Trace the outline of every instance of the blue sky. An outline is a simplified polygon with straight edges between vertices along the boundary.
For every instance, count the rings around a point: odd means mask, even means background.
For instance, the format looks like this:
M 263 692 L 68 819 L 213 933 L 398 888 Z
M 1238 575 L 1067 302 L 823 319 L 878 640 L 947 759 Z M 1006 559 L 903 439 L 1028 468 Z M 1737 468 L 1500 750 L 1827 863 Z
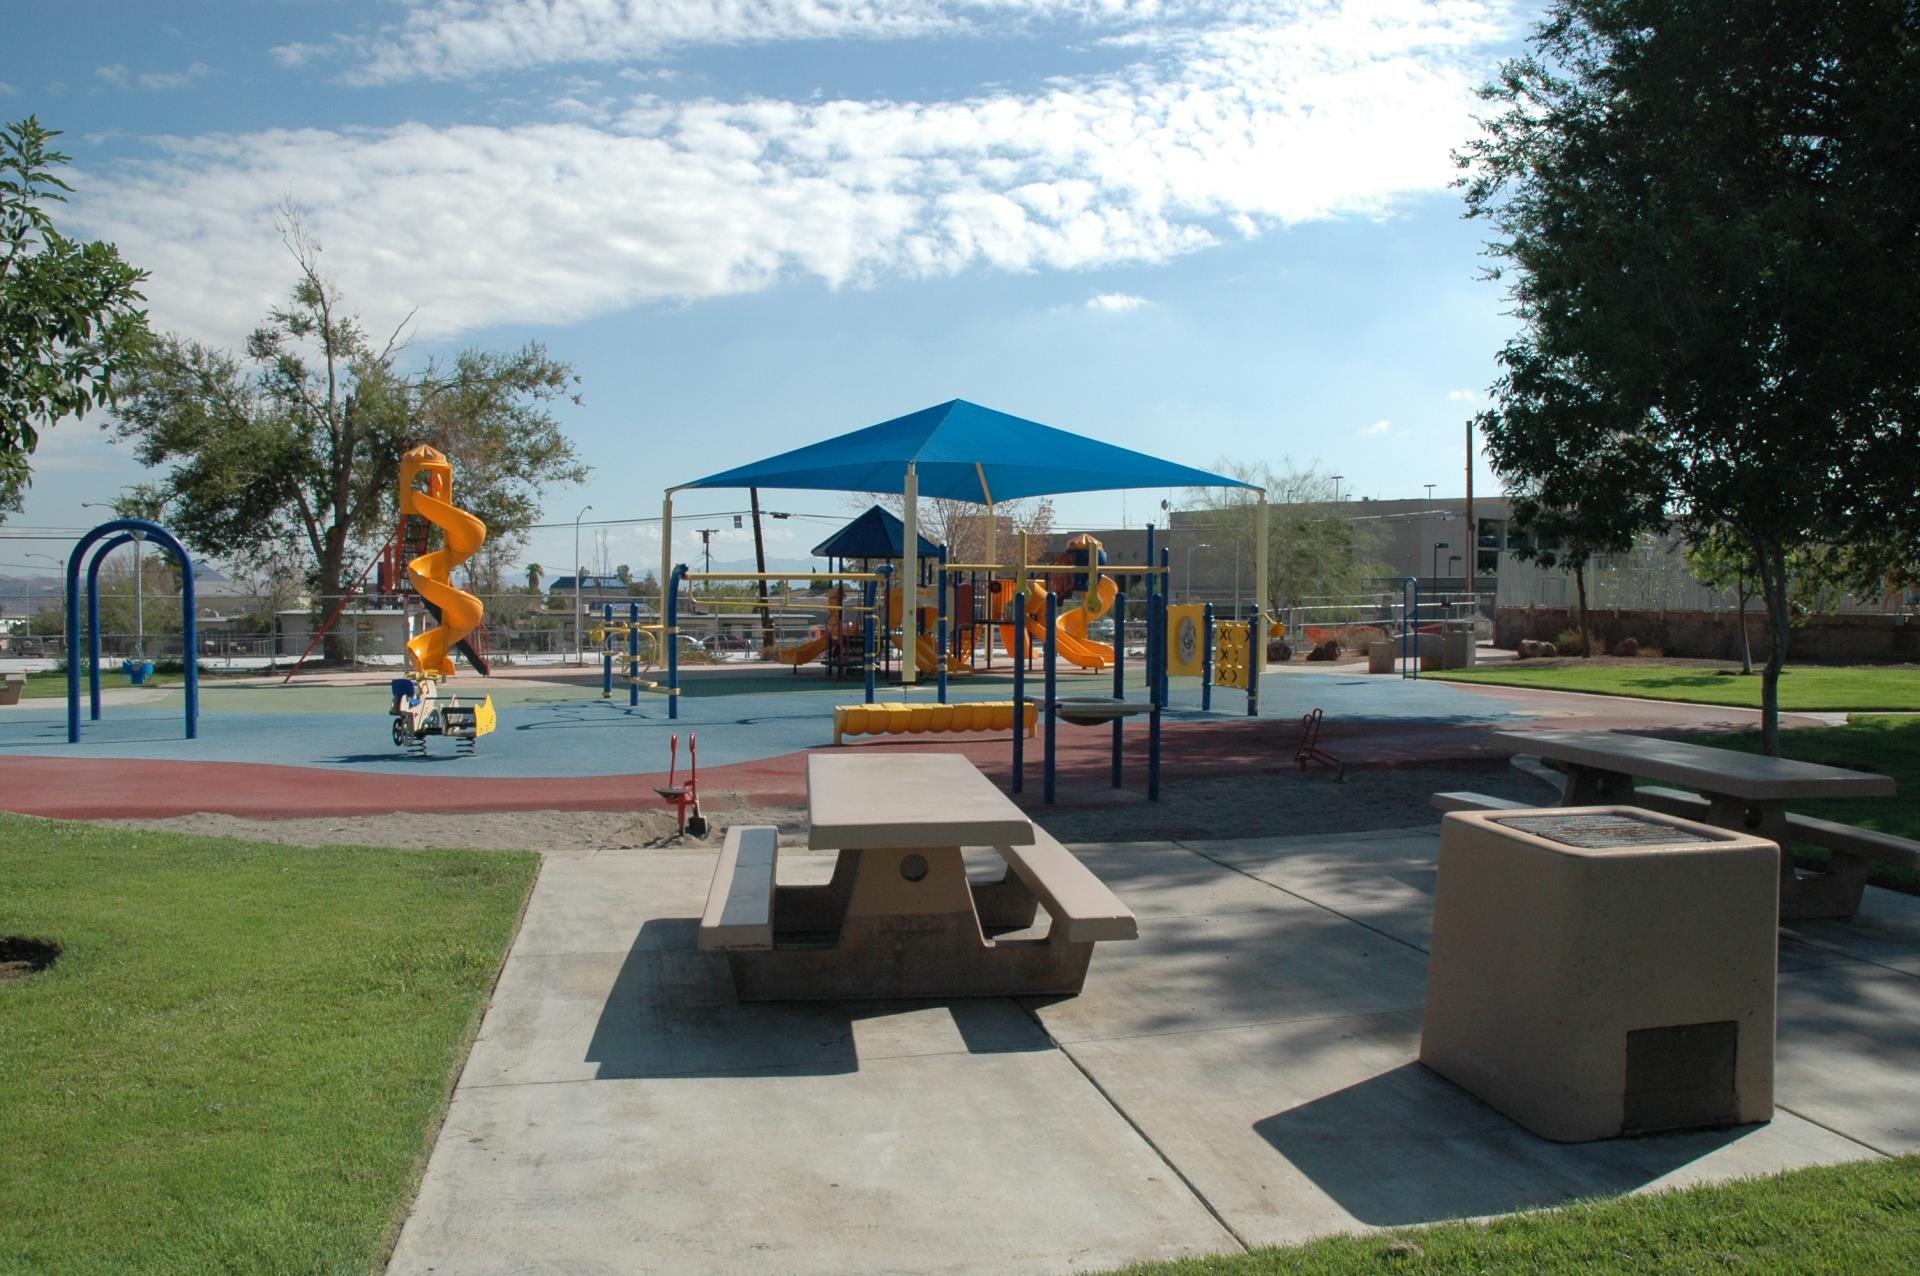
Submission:
M 1473 134 L 1474 88 L 1518 48 L 1533 7 L 1488 0 L 509 0 L 184 0 L 170 2 L 13 4 L 0 60 L 0 118 L 37 114 L 75 158 L 67 231 L 110 239 L 143 268 L 155 324 L 232 349 L 293 281 L 273 210 L 291 194 L 351 307 L 382 334 L 413 310 L 409 358 L 540 340 L 582 374 L 585 405 L 559 415 L 594 474 L 585 488 L 553 491 L 528 556 L 564 571 L 580 506 L 595 520 L 657 516 L 662 487 L 957 396 L 1208 469 L 1228 459 L 1316 465 L 1358 496 L 1457 495 L 1463 486 L 1464 431 L 1511 327 L 1498 287 L 1478 280 L 1483 227 L 1463 221 L 1448 151 Z M 44 436 L 28 505 L 7 530 L 82 528 L 138 469 L 89 422 L 66 422 Z M 767 493 L 768 506 L 821 516 L 768 525 L 772 555 L 800 554 L 852 510 L 838 495 Z M 675 527 L 721 526 L 715 559 L 751 552 L 719 512 L 745 503 L 716 492 L 682 498 Z M 1117 525 L 1123 498 L 1106 493 L 1058 500 L 1063 525 Z M 609 562 L 657 563 L 656 528 L 608 527 Z M 1169 492 L 1127 495 L 1126 520 L 1141 523 Z M 35 565 L 7 542 L 0 570 Z M 676 536 L 677 558 L 696 557 L 698 537 Z M 1498 487 L 1482 462 L 1476 490 Z

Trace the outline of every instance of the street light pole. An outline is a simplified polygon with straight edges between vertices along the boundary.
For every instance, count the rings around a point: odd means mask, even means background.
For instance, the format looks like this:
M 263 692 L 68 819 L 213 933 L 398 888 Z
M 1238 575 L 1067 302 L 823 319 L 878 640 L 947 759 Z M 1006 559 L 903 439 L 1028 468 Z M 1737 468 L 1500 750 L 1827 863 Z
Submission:
M 1333 503 L 1339 504 L 1339 485 L 1344 476 L 1338 474 L 1334 474 L 1330 476 L 1334 486 Z
M 1433 552 L 1433 571 L 1432 576 L 1436 581 L 1438 578 L 1438 565 L 1439 551 L 1450 548 L 1449 542 L 1435 542 Z
M 585 513 L 595 508 L 589 503 L 583 507 L 576 516 L 574 542 L 574 611 L 576 648 L 574 664 L 579 665 L 582 661 L 583 646 L 582 637 L 582 619 L 581 566 L 579 560 L 579 541 L 580 523 Z
M 1193 592 L 1191 582 L 1191 554 L 1196 549 L 1207 549 L 1211 546 L 1207 543 L 1191 544 L 1186 548 L 1182 582 L 1188 597 L 1191 598 Z

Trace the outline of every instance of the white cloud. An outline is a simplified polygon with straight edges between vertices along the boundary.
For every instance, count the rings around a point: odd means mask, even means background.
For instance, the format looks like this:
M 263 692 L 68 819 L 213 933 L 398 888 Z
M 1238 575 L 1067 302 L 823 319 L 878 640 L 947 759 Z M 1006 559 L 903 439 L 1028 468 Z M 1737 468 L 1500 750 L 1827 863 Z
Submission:
M 1392 425 L 1391 420 L 1383 419 L 1361 430 L 1363 435 L 1374 436 L 1382 435 L 1390 432 Z
M 208 64 L 196 61 L 180 72 L 144 72 L 136 76 L 132 75 L 124 64 L 109 64 L 95 68 L 95 77 L 114 88 L 126 88 L 136 85 L 140 88 L 157 91 L 173 90 L 187 87 L 210 76 L 213 70 Z
M 1214 28 L 1156 40 L 1136 63 L 1106 75 L 1050 81 L 1043 89 L 931 102 L 617 99 L 612 109 L 584 83 L 561 103 L 571 120 L 503 128 L 409 124 L 380 130 L 286 130 L 165 140 L 156 159 L 79 176 L 75 217 L 155 275 L 147 290 L 157 322 L 231 346 L 290 285 L 290 263 L 272 228 L 272 208 L 291 191 L 347 296 L 379 331 L 418 306 L 417 331 L 432 338 L 500 322 L 567 322 L 652 301 L 681 301 L 754 291 L 784 278 L 815 278 L 835 287 L 980 269 L 1057 270 L 1164 261 L 1234 235 L 1255 235 L 1306 220 L 1382 214 L 1407 195 L 1443 190 L 1454 175 L 1448 151 L 1471 133 L 1485 4 L 1375 0 L 1346 7 L 1309 2 L 1290 21 Z
M 183 72 L 143 73 L 137 78 L 140 86 L 147 89 L 161 91 L 185 88 L 212 75 L 212 68 L 207 64 L 197 61 L 190 64 Z
M 1146 298 L 1135 295 L 1115 292 L 1099 294 L 1089 299 L 1085 304 L 1088 309 L 1112 313 L 1123 313 L 1137 309 L 1147 304 Z
M 1481 391 L 1462 389 L 1452 389 L 1447 392 L 1447 399 L 1451 402 L 1479 402 L 1484 397 Z
M 17 96 L 21 90 L 11 84 L 0 80 L 0 96 Z
M 1121 47 L 1154 47 L 1197 27 L 1227 22 L 1260 27 L 1350 27 L 1375 41 L 1376 52 L 1425 45 L 1462 45 L 1490 35 L 1504 16 L 1505 0 L 1125 0 L 499 0 L 485 5 L 469 0 L 424 0 L 371 35 L 339 32 L 326 41 L 297 41 L 274 48 L 270 54 L 283 65 L 300 66 L 327 56 L 343 62 L 349 83 L 378 84 L 417 79 L 456 79 L 532 67 L 655 60 L 683 47 L 809 40 L 892 40 L 926 36 L 1021 31 L 1042 24 L 1076 24 L 1093 32 L 1111 31 L 1102 42 Z

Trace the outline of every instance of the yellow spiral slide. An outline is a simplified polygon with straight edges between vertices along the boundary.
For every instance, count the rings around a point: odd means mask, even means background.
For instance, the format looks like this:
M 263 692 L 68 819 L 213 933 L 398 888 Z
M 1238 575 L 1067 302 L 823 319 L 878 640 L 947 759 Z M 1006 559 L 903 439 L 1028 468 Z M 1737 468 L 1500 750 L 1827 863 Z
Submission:
M 479 598 L 450 584 L 453 569 L 474 555 L 486 539 L 486 526 L 480 519 L 452 505 L 452 467 L 445 455 L 424 444 L 404 454 L 400 465 L 399 514 L 417 516 L 443 529 L 445 546 L 412 559 L 407 566 L 413 589 L 439 613 L 442 622 L 409 640 L 407 646 L 415 673 L 424 679 L 448 677 L 456 671 L 450 652 L 480 625 L 484 608 Z M 427 479 L 423 490 L 415 485 L 421 474 Z

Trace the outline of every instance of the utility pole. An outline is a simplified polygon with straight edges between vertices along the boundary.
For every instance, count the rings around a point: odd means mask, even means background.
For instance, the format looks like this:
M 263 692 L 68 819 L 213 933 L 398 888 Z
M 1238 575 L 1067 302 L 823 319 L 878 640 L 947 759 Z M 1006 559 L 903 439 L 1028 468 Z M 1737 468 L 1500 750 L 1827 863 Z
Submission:
M 711 574 L 711 552 L 710 539 L 713 534 L 717 533 L 720 529 L 716 528 L 703 528 L 697 530 L 703 542 L 703 572 Z
M 1466 448 L 1466 502 L 1465 515 L 1467 527 L 1466 544 L 1465 587 L 1476 621 L 1479 613 L 1475 588 L 1475 572 L 1478 542 L 1477 524 L 1475 519 L 1473 490 L 1474 446 L 1473 420 L 1470 416 L 1465 424 Z
M 756 582 L 762 631 L 762 653 L 773 651 L 774 643 L 768 599 L 768 583 L 764 578 L 767 569 L 762 528 L 761 513 L 757 487 L 750 487 L 750 500 L 756 563 L 756 570 L 763 577 Z

